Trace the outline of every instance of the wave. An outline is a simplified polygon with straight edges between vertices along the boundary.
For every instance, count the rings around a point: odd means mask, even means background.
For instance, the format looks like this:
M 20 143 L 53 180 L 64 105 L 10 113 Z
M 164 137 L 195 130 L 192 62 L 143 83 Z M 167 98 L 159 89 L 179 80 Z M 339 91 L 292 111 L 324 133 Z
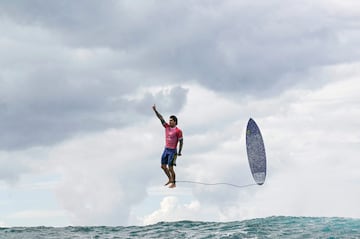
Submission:
M 278 216 L 240 221 L 228 222 L 177 221 L 178 222 L 160 222 L 156 224 L 147 226 L 111 227 L 104 226 L 86 227 L 22 227 L 0 228 L 0 238 L 12 239 L 33 238 L 104 238 L 204 238 L 296 238 L 360 238 L 360 219 L 328 217 L 292 217 Z

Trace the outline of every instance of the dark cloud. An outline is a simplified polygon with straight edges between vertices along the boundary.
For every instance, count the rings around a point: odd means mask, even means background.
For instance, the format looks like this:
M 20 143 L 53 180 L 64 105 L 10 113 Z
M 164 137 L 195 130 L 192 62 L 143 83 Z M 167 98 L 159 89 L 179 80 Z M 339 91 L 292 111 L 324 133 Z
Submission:
M 24 49 L 21 55 L 10 56 L 13 62 L 25 58 L 29 58 L 24 67 L 17 68 L 15 63 L 11 64 L 0 73 L 0 128 L 1 132 L 0 139 L 0 149 L 15 149 L 46 144 L 52 144 L 82 132 L 93 131 L 126 126 L 132 123 L 135 118 L 140 118 L 144 119 L 150 116 L 152 104 L 160 101 L 177 111 L 181 110 L 186 98 L 186 90 L 180 87 L 176 87 L 168 92 L 160 92 L 154 95 L 150 92 L 135 100 L 124 97 L 133 94 L 141 87 L 151 86 L 153 83 L 143 79 L 137 75 L 122 69 L 118 69 L 106 60 L 104 62 L 100 59 L 90 60 L 91 65 L 85 65 L 80 61 L 72 59 L 76 53 L 64 53 L 53 56 L 49 53 L 50 62 L 38 63 L 39 58 L 45 58 L 41 56 L 31 55 L 32 51 Z M 28 43 L 29 47 L 35 47 Z
M 134 1 L 1 1 L 0 16 L 7 30 L 1 38 L 0 52 L 3 56 L 0 77 L 0 115 L 1 125 L 0 148 L 14 148 L 53 143 L 81 132 L 124 126 L 131 123 L 132 119 L 149 117 L 148 107 L 157 102 L 162 102 L 164 111 L 180 110 L 186 99 L 186 91 L 182 87 L 173 90 L 168 94 L 163 92 L 156 95 L 145 93 L 141 99 L 127 99 L 125 95 L 134 94 L 140 88 L 163 85 L 180 85 L 187 82 L 196 82 L 219 93 L 228 94 L 254 95 L 261 97 L 277 94 L 288 87 L 298 85 L 315 84 L 315 82 L 305 82 L 301 76 L 313 68 L 357 59 L 360 53 L 353 50 L 355 43 L 352 36 L 356 36 L 357 31 L 351 23 L 357 21 L 356 17 L 348 18 L 344 15 L 332 16 L 327 9 L 319 4 L 297 4 L 274 1 L 270 3 L 245 3 L 237 1 L 209 1 L 205 2 L 175 1 L 145 1 L 141 3 Z M 346 39 L 347 45 L 340 39 Z
M 103 90 L 99 87 L 95 85 L 91 86 L 85 82 L 79 84 L 79 89 L 75 89 L 70 86 L 55 87 L 51 82 L 45 85 L 39 85 L 43 90 L 37 88 L 33 89 L 23 89 L 19 97 L 10 101 L 3 101 L 0 114 L 1 123 L 0 148 L 13 149 L 46 144 L 52 144 L 79 133 L 121 127 L 131 124 L 138 118 L 150 118 L 152 116 L 151 105 L 157 102 L 162 102 L 163 110 L 171 110 L 178 112 L 185 103 L 187 91 L 180 87 L 176 87 L 168 92 L 161 92 L 155 95 L 149 93 L 140 99 L 132 100 L 119 97 L 116 90 L 122 88 L 116 88 L 115 85 L 110 83 L 115 88 L 112 90 Z

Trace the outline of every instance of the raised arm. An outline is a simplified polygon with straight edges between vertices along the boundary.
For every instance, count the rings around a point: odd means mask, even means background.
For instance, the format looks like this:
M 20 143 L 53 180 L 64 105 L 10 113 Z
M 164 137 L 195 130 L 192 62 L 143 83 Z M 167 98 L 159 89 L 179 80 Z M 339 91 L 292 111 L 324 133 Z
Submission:
M 166 123 L 162 115 L 157 111 L 156 106 L 154 103 L 153 107 L 152 107 L 156 115 L 164 126 L 165 122 Z

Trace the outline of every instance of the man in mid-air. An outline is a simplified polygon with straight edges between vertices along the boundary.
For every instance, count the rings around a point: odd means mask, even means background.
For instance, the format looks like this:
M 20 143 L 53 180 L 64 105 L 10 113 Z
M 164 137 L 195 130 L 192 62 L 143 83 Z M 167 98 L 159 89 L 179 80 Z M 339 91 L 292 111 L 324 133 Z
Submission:
M 156 115 L 160 120 L 165 129 L 165 148 L 162 155 L 161 160 L 161 167 L 164 171 L 168 178 L 168 181 L 165 186 L 169 185 L 169 188 L 175 188 L 176 186 L 174 166 L 176 166 L 176 160 L 177 156 L 181 156 L 181 153 L 183 145 L 183 135 L 181 130 L 177 126 L 178 121 L 176 116 L 172 115 L 169 118 L 169 123 L 166 122 L 161 114 L 157 110 L 155 105 L 153 105 L 153 109 Z M 177 146 L 179 142 L 179 151 L 177 151 Z

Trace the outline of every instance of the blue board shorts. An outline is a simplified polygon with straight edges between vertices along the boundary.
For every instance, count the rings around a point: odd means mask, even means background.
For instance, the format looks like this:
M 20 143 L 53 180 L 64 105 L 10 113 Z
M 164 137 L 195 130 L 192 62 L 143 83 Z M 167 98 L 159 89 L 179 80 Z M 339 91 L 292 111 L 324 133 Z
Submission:
M 161 160 L 161 164 L 164 165 L 172 166 L 176 166 L 177 150 L 178 149 L 175 149 L 165 148 L 162 155 Z

